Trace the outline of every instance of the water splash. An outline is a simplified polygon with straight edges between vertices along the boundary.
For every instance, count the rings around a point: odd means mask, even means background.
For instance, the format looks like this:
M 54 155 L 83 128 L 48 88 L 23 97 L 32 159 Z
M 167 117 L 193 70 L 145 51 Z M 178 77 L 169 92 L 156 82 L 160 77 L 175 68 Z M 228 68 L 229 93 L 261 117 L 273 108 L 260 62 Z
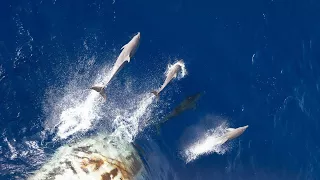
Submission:
M 111 124 L 111 129 L 115 130 L 111 134 L 111 136 L 116 136 L 129 142 L 132 142 L 138 133 L 144 129 L 148 124 L 148 120 L 151 115 L 153 106 L 152 105 L 154 98 L 152 94 L 148 92 L 136 95 L 134 91 L 130 93 L 129 87 L 125 87 L 128 88 L 121 91 L 121 92 L 130 94 L 125 101 L 124 97 L 116 98 L 116 101 L 121 102 L 118 104 L 113 102 L 110 100 L 106 102 L 109 104 L 103 104 L 102 99 L 98 93 L 93 91 L 86 97 L 83 98 L 86 100 L 76 100 L 73 95 L 67 95 L 63 98 L 75 101 L 64 104 L 64 108 L 60 115 L 59 122 L 56 126 L 58 130 L 56 135 L 56 139 L 65 139 L 78 132 L 85 132 L 92 128 L 94 124 L 101 120 L 106 122 L 103 124 Z M 57 104 L 59 107 L 60 103 Z
M 57 130 L 56 136 L 53 140 L 61 139 L 65 139 L 74 134 L 78 132 L 84 132 L 88 131 L 96 120 L 100 120 L 102 117 L 101 107 L 103 102 L 99 94 L 88 89 L 89 85 L 86 83 L 77 82 L 75 77 L 75 80 L 73 80 L 63 89 L 64 95 L 57 101 L 51 104 L 53 110 L 51 115 L 47 121 L 47 129 L 52 129 L 52 123 Z M 110 76 L 107 69 L 109 69 L 107 65 L 106 67 L 101 70 L 96 77 L 95 84 L 99 82 L 104 82 L 108 80 Z M 58 98 L 53 95 L 52 94 L 50 98 Z
M 199 137 L 198 137 L 196 141 L 187 146 L 181 153 L 187 163 L 191 162 L 199 158 L 200 156 L 204 155 L 213 154 L 211 153 L 223 154 L 228 151 L 229 147 L 225 145 L 222 146 L 225 137 L 223 137 L 223 136 L 226 131 L 228 127 L 227 123 L 222 123 L 217 127 L 209 130 Z
M 187 75 L 187 71 L 185 65 L 183 61 L 176 61 L 176 62 L 172 64 L 168 64 L 167 69 L 164 74 L 167 76 L 168 74 L 171 70 L 175 64 L 177 64 L 181 66 L 181 69 L 180 74 L 179 72 L 177 76 L 178 80 L 179 80 L 183 78 Z
M 153 85 L 149 85 L 142 90 L 145 92 L 137 92 L 131 88 L 133 86 L 117 86 L 118 81 L 112 82 L 111 86 L 107 88 L 107 93 L 111 96 L 105 104 L 99 93 L 88 89 L 93 83 L 95 85 L 104 84 L 109 81 L 112 73 L 111 64 L 107 65 L 98 72 L 96 77 L 85 79 L 84 82 L 78 81 L 79 77 L 75 76 L 62 91 L 62 98 L 50 92 L 48 98 L 51 102 L 47 111 L 51 111 L 51 115 L 46 122 L 46 129 L 54 133 L 52 129 L 55 129 L 55 136 L 54 140 L 61 140 L 69 138 L 78 133 L 84 133 L 94 128 L 94 126 L 102 121 L 103 131 L 109 132 L 111 136 L 115 136 L 127 141 L 128 142 L 133 142 L 136 136 L 150 124 L 151 114 L 156 105 L 154 102 L 154 96 L 150 93 L 150 89 L 154 89 Z M 184 64 L 180 64 L 183 68 L 181 77 L 186 75 Z M 126 76 L 126 79 L 130 84 L 133 80 Z M 58 100 L 51 100 L 58 98 Z
M 149 125 L 149 122 L 147 121 L 151 115 L 153 105 L 152 107 L 151 105 L 154 99 L 153 95 L 149 93 L 147 93 L 142 95 L 142 96 L 135 106 L 136 107 L 132 112 L 128 111 L 127 111 L 120 116 L 119 114 L 116 119 L 113 122 L 113 128 L 116 130 L 110 135 L 112 136 L 121 137 L 119 138 L 124 139 L 129 142 L 133 142 L 134 139 L 138 134 L 142 130 Z

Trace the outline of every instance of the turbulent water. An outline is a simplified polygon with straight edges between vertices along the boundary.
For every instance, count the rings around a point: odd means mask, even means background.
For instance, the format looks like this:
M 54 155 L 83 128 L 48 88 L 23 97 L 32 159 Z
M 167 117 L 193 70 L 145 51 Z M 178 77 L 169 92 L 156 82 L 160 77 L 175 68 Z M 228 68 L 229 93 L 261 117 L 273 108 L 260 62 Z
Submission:
M 47 107 L 54 110 L 47 120 L 46 124 L 48 125 L 47 129 L 57 128 L 55 139 L 65 139 L 79 132 L 86 132 L 95 126 L 99 121 L 103 121 L 106 126 L 106 131 L 110 130 L 111 136 L 116 136 L 129 142 L 132 142 L 139 132 L 140 132 L 152 122 L 150 122 L 151 116 L 154 116 L 153 109 L 155 108 L 156 102 L 154 102 L 155 97 L 149 91 L 155 87 L 150 86 L 142 92 L 137 92 L 127 86 L 124 88 L 114 89 L 112 92 L 120 96 L 112 101 L 108 100 L 105 105 L 100 95 L 94 91 L 88 90 L 87 83 L 81 84 L 76 83 L 76 80 L 71 80 L 70 84 L 63 88 L 66 93 L 61 97 L 56 98 L 52 93 L 48 98 L 60 99 L 51 105 L 54 107 Z M 110 65 L 107 65 L 99 71 L 94 79 L 87 79 L 94 84 L 102 84 L 110 78 Z M 186 70 L 183 63 L 182 66 L 182 70 L 178 77 L 180 79 L 186 75 Z M 168 64 L 168 70 L 173 65 Z M 161 82 L 160 78 L 157 82 Z M 49 99 L 48 101 L 53 101 Z
M 211 129 L 199 136 L 197 140 L 188 146 L 183 150 L 182 155 L 185 159 L 186 162 L 188 163 L 197 159 L 201 156 L 203 155 L 207 155 L 212 153 L 223 154 L 228 150 L 228 146 L 223 146 L 221 142 L 224 140 L 222 137 L 228 127 L 227 128 L 226 124 L 221 124 L 221 125 L 213 129 Z
M 208 155 L 214 153 L 222 155 L 224 154 L 232 148 L 232 144 L 228 143 L 226 144 L 222 144 L 223 139 L 223 135 L 225 134 L 227 128 L 229 128 L 228 120 L 222 117 L 211 115 L 207 115 L 200 123 L 190 127 L 186 130 L 184 134 L 181 138 L 181 143 L 182 141 L 181 147 L 180 154 L 186 163 L 189 163 L 203 156 Z M 216 124 L 212 124 L 213 121 Z
M 16 119 L 25 118 L 19 110 L 26 107 L 17 107 L 17 111 L 8 108 L 17 105 L 9 101 L 15 100 L 19 101 L 16 96 L 17 92 L 34 88 L 39 90 L 38 95 L 35 99 L 37 107 L 44 113 L 36 119 L 27 119 L 26 121 L 32 122 L 31 128 L 25 127 L 18 130 L 19 135 L 23 134 L 23 138 L 19 137 L 8 128 L 1 133 L 2 146 L 0 148 L 0 160 L 1 164 L 0 173 L 4 178 L 23 179 L 30 177 L 45 176 L 45 172 L 58 173 L 58 170 L 68 169 L 67 174 L 75 170 L 67 162 L 75 160 L 72 154 L 76 146 L 81 146 L 87 143 L 91 144 L 100 155 L 105 154 L 104 150 L 114 152 L 113 155 L 126 154 L 126 149 L 131 151 L 132 147 L 123 146 L 116 154 L 113 148 L 102 146 L 103 142 L 112 144 L 112 138 L 128 144 L 135 142 L 137 137 L 141 136 L 148 140 L 142 145 L 145 152 L 141 156 L 146 170 L 153 179 L 177 179 L 175 173 L 165 155 L 163 155 L 157 144 L 146 137 L 153 131 L 147 131 L 148 127 L 158 121 L 157 117 L 164 112 L 164 108 L 170 105 L 170 98 L 157 100 L 151 91 L 160 87 L 175 62 L 169 63 L 162 67 L 154 67 L 154 69 L 162 69 L 162 72 L 149 70 L 144 73 L 144 77 L 140 78 L 128 72 L 124 75 L 120 73 L 108 84 L 107 91 L 108 98 L 105 103 L 98 93 L 89 89 L 93 85 L 103 84 L 109 80 L 113 63 L 119 53 L 115 48 L 120 44 L 110 43 L 107 50 L 103 49 L 106 54 L 98 54 L 98 43 L 102 35 L 91 34 L 84 37 L 82 42 L 78 44 L 82 49 L 73 47 L 74 52 L 68 52 L 63 42 L 65 38 L 61 36 L 60 32 L 50 32 L 49 42 L 40 43 L 33 33 L 22 12 L 32 13 L 32 9 L 27 2 L 26 9 L 18 8 L 12 18 L 13 25 L 16 31 L 15 35 L 16 39 L 13 53 L 9 52 L 4 42 L 0 41 L 1 54 L 0 75 L 0 82 L 4 82 L 6 91 L 13 91 L 11 100 L 8 93 L 4 94 L 4 102 L 3 106 L 7 106 L 10 115 L 16 113 Z M 208 135 L 198 136 L 199 141 L 197 145 L 188 146 L 185 150 L 188 162 L 195 159 L 202 154 L 213 151 L 211 146 L 201 145 Z M 177 81 L 185 77 L 188 73 L 184 63 L 178 63 L 182 67 L 181 71 L 171 83 L 177 87 Z M 42 56 L 46 60 L 43 66 L 37 66 Z M 18 83 L 25 83 L 22 88 L 13 83 L 16 79 Z M 134 58 L 133 61 L 143 64 L 143 60 Z M 28 69 L 28 74 L 19 74 L 19 72 Z M 75 162 L 74 166 L 79 172 L 81 168 Z M 164 91 L 173 90 L 168 86 Z M 111 137 L 100 139 L 102 133 L 104 137 Z M 45 75 L 52 70 L 53 74 Z M 33 76 L 29 75 L 36 69 Z M 32 135 L 26 135 L 29 130 Z M 124 69 L 132 64 L 128 63 Z M 40 1 L 38 5 L 44 3 Z M 38 83 L 30 83 L 34 81 Z
M 113 63 L 119 52 L 113 50 L 106 52 L 107 56 L 101 56 L 95 52 L 89 53 L 92 48 L 87 43 L 88 39 L 98 39 L 95 37 L 86 38 L 83 42 L 83 46 L 86 53 L 78 52 L 79 56 L 73 63 L 68 63 L 66 67 L 54 69 L 58 84 L 49 84 L 42 96 L 36 98 L 40 103 L 44 114 L 34 126 L 43 127 L 42 131 L 37 132 L 31 137 L 25 137 L 17 142 L 16 137 L 9 137 L 10 132 L 4 131 L 1 135 L 2 140 L 5 145 L 0 147 L 0 152 L 3 156 L 0 160 L 2 164 L 1 172 L 4 176 L 24 179 L 32 175 L 44 176 L 45 172 L 51 168 L 54 172 L 62 159 L 70 161 L 72 149 L 68 144 L 87 141 L 99 149 L 99 153 L 104 153 L 98 142 L 96 134 L 101 133 L 111 138 L 104 139 L 106 143 L 110 143 L 112 138 L 118 139 L 129 144 L 135 141 L 138 136 L 146 137 L 153 132 L 146 129 L 158 121 L 157 117 L 164 112 L 164 108 L 170 105 L 169 97 L 157 99 L 150 91 L 160 87 L 168 73 L 176 62 L 168 63 L 166 67 L 154 67 L 154 69 L 160 69 L 164 71 L 146 71 L 144 77 L 137 78 L 134 74 L 127 73 L 124 75 L 120 73 L 108 84 L 107 91 L 108 97 L 106 103 L 98 93 L 89 89 L 93 85 L 104 85 L 110 78 Z M 197 136 L 196 140 L 183 147 L 182 155 L 187 164 L 202 155 L 214 152 L 222 154 L 228 149 L 215 145 L 217 133 L 226 127 L 222 125 Z M 146 152 L 143 157 L 146 170 L 152 178 L 165 179 L 176 179 L 174 171 L 156 144 L 149 139 L 145 144 Z M 16 47 L 13 59 L 13 68 L 23 67 L 26 58 L 32 58 L 33 45 L 34 39 L 22 22 L 18 14 L 13 19 L 18 29 L 17 35 L 20 39 L 18 43 L 24 45 Z M 185 77 L 188 73 L 185 64 L 178 62 L 182 69 L 175 79 L 170 83 L 177 87 L 177 81 Z M 63 59 L 58 66 L 64 66 L 64 60 L 69 58 L 58 53 L 53 53 L 52 58 Z M 6 69 L 0 63 L 0 81 L 7 77 Z M 10 60 L 5 44 L 0 44 L 2 49 L 2 56 L 7 55 Z M 55 46 L 63 46 L 56 41 L 56 36 L 52 36 L 51 40 Z M 102 57 L 105 63 L 97 65 L 97 59 Z M 46 77 L 39 71 L 38 73 L 40 77 Z M 133 61 L 144 62 L 140 59 L 133 59 Z M 168 86 L 164 91 L 173 90 Z M 65 168 L 69 168 L 69 164 L 64 164 Z M 132 64 L 128 63 L 124 69 Z M 22 132 L 27 131 L 25 126 Z M 63 156 L 64 152 L 69 155 Z M 17 117 L 21 116 L 19 111 Z M 45 81 L 52 81 L 44 78 Z M 41 48 L 39 53 L 43 53 Z
M 145 89 L 135 89 L 129 85 L 136 81 L 133 76 L 126 77 L 127 80 L 123 87 L 115 82 L 120 78 L 116 78 L 110 83 L 107 91 L 110 95 L 105 103 L 98 93 L 89 89 L 90 86 L 96 84 L 102 84 L 110 78 L 111 67 L 113 63 L 111 59 L 99 71 L 95 70 L 95 76 L 89 76 L 93 73 L 87 72 L 84 76 L 88 79 L 79 80 L 79 76 L 73 71 L 66 74 L 72 74 L 66 84 L 62 87 L 53 85 L 47 89 L 43 103 L 43 107 L 46 118 L 43 123 L 44 129 L 40 134 L 41 141 L 25 141 L 24 144 L 16 144 L 9 141 L 6 137 L 4 140 L 7 144 L 10 150 L 9 157 L 13 160 L 24 158 L 29 162 L 34 162 L 32 165 L 35 168 L 24 168 L 22 165 L 20 171 L 17 165 L 4 163 L 4 170 L 7 171 L 13 170 L 16 174 L 20 172 L 20 177 L 25 177 L 33 171 L 31 169 L 38 168 L 49 160 L 54 162 L 54 159 L 50 160 L 51 155 L 54 150 L 50 150 L 50 144 L 61 143 L 67 143 L 70 141 L 77 141 L 84 138 L 87 132 L 102 132 L 111 137 L 120 139 L 128 143 L 133 142 L 139 133 L 142 133 L 146 127 L 155 122 L 154 118 L 159 110 L 161 101 L 155 101 L 154 95 L 150 92 L 162 83 L 165 77 L 161 76 L 153 82 L 147 84 Z M 183 68 L 177 79 L 183 78 L 186 74 L 186 70 L 184 64 L 180 64 Z M 42 143 L 42 141 L 53 135 L 52 142 Z M 95 63 L 95 57 L 86 60 L 91 63 Z M 56 160 L 63 158 L 58 152 Z M 165 73 L 166 74 L 172 65 L 169 64 Z M 150 160 L 146 163 L 156 164 Z M 112 83 L 116 84 L 112 89 Z M 167 173 L 160 175 L 165 177 Z M 172 171 L 168 168 L 168 172 Z M 152 172 L 157 174 L 160 172 Z
M 201 1 L 114 1 L 25 0 L 21 1 L 0 1 L 0 180 L 25 179 L 52 162 L 66 157 L 57 158 L 61 148 L 72 151 L 76 143 L 92 141 L 101 134 L 124 141 L 130 148 L 134 144 L 143 148 L 139 156 L 152 179 L 210 179 L 283 180 L 302 179 L 311 180 L 320 179 L 320 149 L 318 138 L 320 134 L 320 52 L 319 1 Z M 137 32 L 141 32 L 141 43 L 135 55 L 108 85 L 106 102 L 95 92 L 89 89 L 93 85 L 103 84 L 109 77 L 112 66 L 120 52 L 121 47 Z M 177 102 L 198 91 L 206 91 L 197 108 L 181 114 L 161 126 L 161 135 L 157 136 L 153 125 L 173 110 Z M 160 87 L 171 64 L 180 58 L 184 60 L 188 72 L 183 72 L 162 91 L 158 101 L 150 92 Z M 238 127 L 245 125 L 252 127 L 237 138 L 220 146 L 218 136 L 228 127 Z M 205 118 L 211 113 L 231 119 Z M 63 164 L 69 171 L 78 166 L 76 162 L 73 166 Z M 105 144 L 112 141 L 107 138 Z M 100 148 L 100 156 L 104 153 Z

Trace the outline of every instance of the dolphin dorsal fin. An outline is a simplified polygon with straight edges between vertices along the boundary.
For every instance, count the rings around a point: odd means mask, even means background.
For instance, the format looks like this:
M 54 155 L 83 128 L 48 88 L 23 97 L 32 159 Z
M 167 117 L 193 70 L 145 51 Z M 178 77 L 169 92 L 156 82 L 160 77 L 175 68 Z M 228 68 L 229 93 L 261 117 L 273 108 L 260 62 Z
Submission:
M 120 49 L 123 50 L 126 46 L 127 44 L 126 44 Z
M 226 128 L 227 132 L 233 131 L 235 129 L 233 128 L 227 128 L 227 130 Z

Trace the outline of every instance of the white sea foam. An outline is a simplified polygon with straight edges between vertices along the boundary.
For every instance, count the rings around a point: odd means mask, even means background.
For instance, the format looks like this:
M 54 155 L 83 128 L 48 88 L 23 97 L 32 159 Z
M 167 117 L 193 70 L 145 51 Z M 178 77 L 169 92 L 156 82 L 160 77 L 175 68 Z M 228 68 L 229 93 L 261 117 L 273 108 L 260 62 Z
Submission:
M 65 139 L 74 134 L 78 132 L 85 132 L 91 128 L 94 122 L 94 121 L 102 119 L 101 109 L 103 100 L 102 102 L 100 95 L 96 92 L 90 90 L 86 87 L 87 83 L 78 82 L 75 80 L 71 80 L 71 82 L 62 90 L 66 93 L 63 93 L 62 97 L 57 97 L 54 95 L 48 98 L 58 99 L 51 105 L 53 110 L 48 120 L 51 124 L 53 123 L 55 127 L 57 127 L 56 139 Z M 107 81 L 109 77 L 107 71 L 107 66 L 98 73 L 96 78 L 95 83 Z
M 10 159 L 12 159 L 16 158 L 18 154 L 16 149 L 8 140 L 6 136 L 4 139 L 4 140 L 7 144 L 11 153 L 11 155 Z
M 63 88 L 63 93 L 60 97 L 50 93 L 48 97 L 52 103 L 49 109 L 53 109 L 46 123 L 48 129 L 56 128 L 56 135 L 55 140 L 62 139 L 66 139 L 77 133 L 84 133 L 91 129 L 98 123 L 101 121 L 105 121 L 106 130 L 113 136 L 119 137 L 131 143 L 137 135 L 146 127 L 150 124 L 149 119 L 151 119 L 152 111 L 155 107 L 154 99 L 154 95 L 150 93 L 150 89 L 154 89 L 151 82 L 143 92 L 136 92 L 131 85 L 127 85 L 115 86 L 118 80 L 111 82 L 106 89 L 107 89 L 107 100 L 104 104 L 102 97 L 96 92 L 88 89 L 91 81 L 93 85 L 101 85 L 108 81 L 112 72 L 111 68 L 112 62 L 97 72 L 97 76 L 86 80 L 85 82 L 77 81 L 77 76 L 69 82 L 67 86 Z M 184 64 L 181 62 L 182 72 L 179 76 L 181 78 L 186 75 L 186 70 Z M 127 76 L 126 81 L 130 84 L 133 80 Z M 143 80 L 139 80 L 136 82 L 144 82 Z
M 224 141 L 224 139 L 223 135 L 226 131 L 227 127 L 228 128 L 226 123 L 223 123 L 218 126 L 214 128 L 210 129 L 206 132 L 199 135 L 193 139 L 197 139 L 196 140 L 186 146 L 182 152 L 181 150 L 181 154 L 184 158 L 187 164 L 195 160 L 204 155 L 213 154 L 211 153 L 223 154 L 228 151 L 230 147 L 226 145 L 222 145 Z

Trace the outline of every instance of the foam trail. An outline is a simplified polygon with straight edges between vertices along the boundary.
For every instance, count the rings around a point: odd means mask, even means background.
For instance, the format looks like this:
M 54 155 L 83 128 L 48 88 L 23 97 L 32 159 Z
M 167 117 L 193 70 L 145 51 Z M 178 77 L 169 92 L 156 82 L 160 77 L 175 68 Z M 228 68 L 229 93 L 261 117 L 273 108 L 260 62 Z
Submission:
M 57 129 L 56 136 L 53 140 L 65 139 L 79 132 L 86 132 L 98 122 L 103 119 L 108 129 L 111 125 L 112 130 L 111 136 L 117 137 L 127 141 L 132 142 L 138 134 L 140 132 L 149 124 L 148 120 L 150 119 L 152 110 L 155 107 L 152 105 L 155 98 L 150 92 L 151 87 L 146 89 L 144 93 L 140 94 L 132 91 L 129 87 L 122 89 L 116 89 L 115 92 L 119 99 L 115 99 L 115 104 L 108 100 L 108 104 L 103 104 L 103 101 L 99 93 L 89 90 L 86 83 L 77 82 L 77 78 L 75 78 L 75 82 L 64 89 L 64 94 L 60 101 L 54 103 L 53 106 L 56 106 L 50 121 L 55 121 L 55 126 Z M 85 80 L 91 83 L 93 80 L 95 85 L 104 84 L 109 81 L 113 70 L 107 66 L 101 70 L 95 80 L 91 79 Z M 179 80 L 186 75 L 186 70 L 184 64 L 181 62 L 182 70 L 178 77 Z M 79 93 L 79 90 L 81 90 L 86 93 Z M 108 89 L 112 92 L 112 87 Z M 171 66 L 169 64 L 167 71 Z M 58 116 L 58 121 L 52 119 L 57 119 Z M 120 94 L 116 92 L 121 92 Z
M 65 104 L 66 107 L 62 110 L 60 115 L 59 122 L 56 126 L 58 130 L 55 139 L 65 139 L 74 134 L 78 132 L 84 132 L 90 129 L 93 125 L 93 123 L 103 118 L 105 114 L 109 114 L 107 121 L 113 122 L 112 126 L 115 130 L 112 134 L 112 136 L 117 136 L 130 142 L 133 141 L 134 137 L 138 134 L 139 130 L 147 126 L 147 122 L 144 122 L 151 113 L 151 105 L 154 98 L 149 92 L 144 94 L 127 97 L 127 99 L 131 99 L 129 103 L 125 108 L 110 104 L 107 105 L 109 110 L 102 110 L 103 105 L 102 102 L 104 101 L 99 101 L 100 95 L 96 92 L 90 91 L 89 95 L 78 98 L 74 96 L 75 92 L 68 88 L 67 92 L 69 92 L 72 94 L 67 94 L 63 99 L 69 103 Z M 106 74 L 102 74 L 101 76 L 97 78 L 94 84 L 96 84 L 102 80 L 103 82 L 108 81 L 110 76 L 107 76 Z M 59 101 L 61 102 L 56 103 L 57 105 L 64 104 L 64 101 Z M 127 93 L 128 89 L 121 91 Z M 105 78 L 101 79 L 102 75 L 105 75 Z M 76 99 L 80 99 L 85 99 L 82 101 Z M 132 107 L 137 107 L 133 110 Z
M 145 93 L 136 106 L 137 108 L 131 113 L 126 113 L 121 116 L 117 116 L 119 117 L 113 122 L 113 126 L 116 130 L 110 135 L 112 136 L 116 136 L 129 142 L 133 142 L 134 139 L 139 132 L 140 131 L 144 129 L 148 124 L 148 122 L 144 120 L 146 120 L 151 115 L 151 111 L 152 109 L 150 105 L 151 105 L 154 99 L 154 96 L 149 93 Z
M 110 135 L 112 136 L 116 136 L 129 142 L 133 142 L 135 137 L 137 136 L 139 132 L 140 132 L 152 122 L 150 122 L 146 121 L 150 119 L 153 106 L 152 105 L 153 102 L 155 98 L 155 96 L 150 93 L 148 89 L 146 94 L 142 94 L 141 98 L 137 98 L 140 100 L 135 100 L 133 105 L 130 106 L 135 107 L 136 107 L 132 112 L 128 111 L 127 111 L 116 118 L 113 123 L 113 128 L 116 130 Z M 185 64 L 183 63 L 178 62 L 180 66 L 181 64 L 182 69 L 181 72 L 178 76 L 178 79 L 184 78 L 186 74 L 187 76 L 187 70 L 186 72 Z M 173 66 L 173 64 L 168 64 L 166 72 L 165 70 L 165 75 L 168 75 L 167 74 Z
M 86 87 L 77 84 L 70 87 L 65 88 L 65 92 L 68 92 L 62 98 L 59 102 L 55 103 L 55 106 L 58 106 L 58 112 L 55 112 L 53 116 L 59 116 L 58 124 L 55 125 L 58 130 L 56 135 L 55 140 L 60 139 L 65 139 L 74 134 L 78 132 L 85 132 L 92 127 L 94 121 L 102 118 L 101 113 L 101 106 L 103 101 L 99 101 L 99 98 L 101 98 L 98 93 L 90 90 Z M 106 67 L 102 69 L 95 81 L 95 84 L 99 82 L 106 82 L 110 78 L 110 74 Z M 84 89 L 89 91 L 86 93 L 79 93 L 77 89 Z M 57 115 L 55 114 L 60 113 Z
M 90 127 L 92 126 L 92 120 L 96 119 L 100 119 L 100 115 L 96 114 L 94 110 L 97 110 L 98 107 L 94 107 L 94 103 L 99 95 L 91 93 L 88 97 L 83 103 L 78 106 L 67 109 L 61 113 L 60 120 L 61 123 L 58 130 L 57 134 L 60 138 L 64 139 L 73 134 L 79 131 L 85 130 Z
M 185 149 L 182 153 L 182 155 L 185 159 L 186 163 L 188 163 L 197 159 L 201 156 L 203 155 L 212 154 L 210 153 L 224 154 L 229 148 L 226 146 L 222 146 L 223 142 L 224 142 L 225 138 L 223 135 L 226 131 L 227 127 L 224 123 L 216 128 L 210 130 L 201 137 L 195 142 L 185 148 Z

